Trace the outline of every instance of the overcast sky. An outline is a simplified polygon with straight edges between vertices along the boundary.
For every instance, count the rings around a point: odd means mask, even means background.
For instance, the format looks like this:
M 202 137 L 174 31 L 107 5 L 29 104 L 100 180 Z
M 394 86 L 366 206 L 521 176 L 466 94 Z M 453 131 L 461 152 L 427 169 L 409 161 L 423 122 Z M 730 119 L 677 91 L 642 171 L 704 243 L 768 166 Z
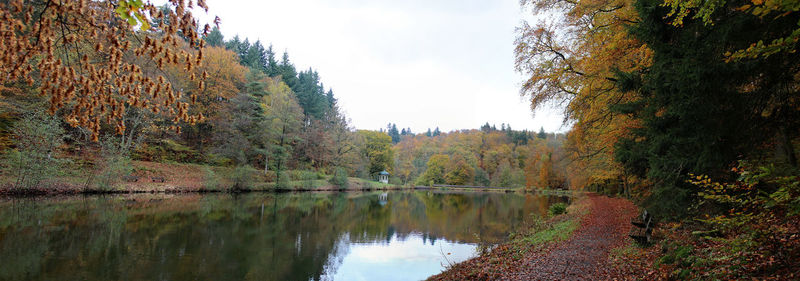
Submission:
M 439 126 L 442 131 L 477 128 L 487 122 L 500 128 L 501 123 L 509 124 L 515 129 L 566 131 L 556 110 L 538 111 L 534 118 L 527 101 L 518 95 L 522 77 L 513 70 L 515 27 L 519 25 L 522 15 L 518 0 L 290 0 L 279 1 L 208 0 L 209 15 L 221 17 L 220 28 L 226 40 L 236 35 L 249 38 L 251 43 L 258 39 L 266 46 L 271 43 L 279 55 L 286 49 L 298 70 L 312 67 L 318 71 L 326 88 L 332 88 L 343 110 L 356 128 L 378 130 L 390 122 L 397 124 L 398 128 L 411 128 L 415 133 Z

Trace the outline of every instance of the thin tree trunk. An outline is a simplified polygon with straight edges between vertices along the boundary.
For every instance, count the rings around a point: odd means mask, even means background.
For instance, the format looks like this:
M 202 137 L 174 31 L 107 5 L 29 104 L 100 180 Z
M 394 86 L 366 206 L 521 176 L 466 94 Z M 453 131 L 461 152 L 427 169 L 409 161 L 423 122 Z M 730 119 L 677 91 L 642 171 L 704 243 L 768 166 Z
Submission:
M 629 199 L 631 198 L 630 189 L 630 188 L 628 185 L 628 177 L 627 173 L 623 171 L 622 177 L 623 185 L 623 191 L 626 198 Z
M 785 155 L 786 153 L 788 163 L 794 167 L 798 167 L 798 163 L 790 134 L 788 128 L 785 126 L 783 126 L 780 131 L 780 135 L 783 148 Z
M 283 124 L 280 142 L 279 146 L 283 149 L 285 132 L 286 130 L 286 124 Z M 279 174 L 281 171 L 282 165 L 282 161 L 281 158 L 283 157 L 279 157 L 276 168 L 276 170 Z
M 264 152 L 264 174 L 266 177 L 268 170 L 269 172 L 269 149 L 265 149 L 268 150 Z

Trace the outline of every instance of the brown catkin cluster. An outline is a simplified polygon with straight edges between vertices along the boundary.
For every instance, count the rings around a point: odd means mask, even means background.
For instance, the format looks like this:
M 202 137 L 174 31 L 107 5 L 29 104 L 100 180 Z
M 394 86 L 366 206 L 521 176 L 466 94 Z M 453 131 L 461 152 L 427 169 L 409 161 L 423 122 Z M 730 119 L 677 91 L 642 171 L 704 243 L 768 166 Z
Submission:
M 161 75 L 145 75 L 140 66 L 141 61 L 151 62 L 160 69 L 170 65 L 181 65 L 185 71 L 191 73 L 190 78 L 202 90 L 207 73 L 195 74 L 202 61 L 203 35 L 210 31 L 207 24 L 201 32 L 191 10 L 196 5 L 208 11 L 204 1 L 169 0 L 165 8 L 158 8 L 149 2 L 135 7 L 130 0 L 104 1 L 74 0 L 56 0 L 34 1 L 12 0 L 0 4 L 0 78 L 3 83 L 25 82 L 50 100 L 50 114 L 60 111 L 68 124 L 90 129 L 93 139 L 97 140 L 102 121 L 113 126 L 119 135 L 126 131 L 122 116 L 128 107 L 147 109 L 155 113 L 169 114 L 174 125 L 170 127 L 179 132 L 178 122 L 202 122 L 202 116 L 189 116 L 188 111 L 189 103 L 197 99 L 193 96 L 184 102 L 180 89 L 176 89 Z M 122 16 L 142 18 L 133 25 Z

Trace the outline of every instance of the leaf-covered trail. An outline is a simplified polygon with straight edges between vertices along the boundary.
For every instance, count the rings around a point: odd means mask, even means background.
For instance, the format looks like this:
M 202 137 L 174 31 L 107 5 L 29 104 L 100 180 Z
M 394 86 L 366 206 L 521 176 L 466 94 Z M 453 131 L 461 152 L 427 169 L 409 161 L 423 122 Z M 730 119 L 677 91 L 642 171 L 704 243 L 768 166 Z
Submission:
M 624 279 L 624 276 L 619 276 L 608 262 L 608 255 L 612 249 L 623 244 L 631 227 L 630 218 L 636 215 L 637 209 L 630 201 L 621 199 L 595 195 L 589 195 L 590 213 L 584 217 L 579 228 L 570 239 L 557 244 L 547 250 L 537 252 L 527 256 L 517 272 L 511 272 L 500 279 L 511 280 L 609 280 L 616 278 Z
M 631 227 L 630 219 L 637 214 L 637 208 L 628 200 L 590 194 L 582 200 L 581 205 L 588 209 L 588 214 L 581 217 L 580 226 L 568 239 L 541 247 L 531 246 L 521 257 L 519 248 L 509 244 L 500 245 L 489 253 L 455 265 L 451 269 L 430 278 L 430 280 L 615 280 L 633 279 L 633 276 L 626 276 L 610 264 L 608 256 L 611 250 L 624 244 Z

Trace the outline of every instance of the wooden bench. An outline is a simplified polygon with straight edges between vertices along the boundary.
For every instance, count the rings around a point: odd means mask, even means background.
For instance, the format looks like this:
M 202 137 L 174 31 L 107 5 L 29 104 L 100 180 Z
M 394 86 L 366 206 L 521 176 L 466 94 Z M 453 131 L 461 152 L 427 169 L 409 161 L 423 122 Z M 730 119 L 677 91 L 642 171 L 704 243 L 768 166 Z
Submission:
M 628 236 L 632 238 L 637 242 L 645 245 L 651 243 L 651 237 L 652 231 L 654 224 L 651 214 L 645 210 L 644 210 L 641 215 L 635 217 L 631 219 L 631 224 L 636 227 L 632 228 Z
M 138 181 L 140 177 L 138 176 L 130 175 L 126 175 L 128 176 L 123 176 L 122 179 L 127 182 L 138 182 Z
M 167 180 L 163 177 L 151 177 L 151 181 L 154 182 L 159 182 L 163 183 Z

